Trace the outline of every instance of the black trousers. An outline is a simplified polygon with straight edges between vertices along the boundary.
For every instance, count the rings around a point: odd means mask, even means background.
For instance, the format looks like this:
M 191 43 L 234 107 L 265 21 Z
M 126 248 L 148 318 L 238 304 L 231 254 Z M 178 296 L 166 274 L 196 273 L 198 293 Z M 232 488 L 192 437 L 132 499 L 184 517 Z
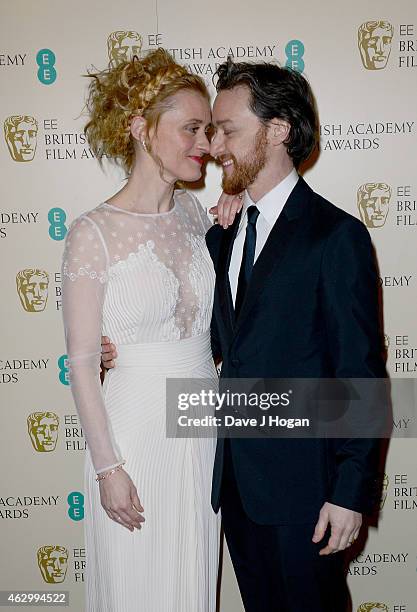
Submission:
M 239 586 L 246 612 L 346 612 L 348 608 L 349 596 L 343 569 L 344 552 L 319 557 L 319 551 L 327 544 L 328 534 L 318 545 L 311 542 L 315 524 L 295 525 L 261 525 L 254 522 L 247 516 L 243 508 L 235 479 L 229 441 L 225 440 L 225 449 L 221 499 L 221 508 L 224 532 Z

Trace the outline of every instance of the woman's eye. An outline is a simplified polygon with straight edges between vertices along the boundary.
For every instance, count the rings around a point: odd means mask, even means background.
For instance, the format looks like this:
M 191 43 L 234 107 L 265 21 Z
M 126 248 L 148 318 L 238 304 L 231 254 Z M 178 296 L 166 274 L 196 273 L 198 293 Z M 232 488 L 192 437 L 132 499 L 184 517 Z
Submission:
M 199 128 L 197 127 L 189 127 L 188 130 L 190 131 L 194 134 L 196 134 L 198 132 Z

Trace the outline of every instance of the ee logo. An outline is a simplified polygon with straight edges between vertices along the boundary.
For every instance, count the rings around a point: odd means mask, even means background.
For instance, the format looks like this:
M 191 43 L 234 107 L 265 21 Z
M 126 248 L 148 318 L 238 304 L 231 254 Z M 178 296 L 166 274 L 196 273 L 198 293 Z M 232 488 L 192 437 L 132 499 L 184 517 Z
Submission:
M 65 225 L 66 218 L 66 214 L 64 210 L 60 208 L 52 208 L 48 213 L 48 220 L 50 225 L 49 230 L 49 236 L 54 240 L 59 241 L 64 239 L 66 235 L 67 231 L 67 227 Z
M 71 519 L 75 521 L 79 521 L 84 519 L 84 495 L 81 493 L 76 491 L 70 493 L 67 498 L 68 504 L 69 506 L 68 511 L 68 515 Z
M 299 40 L 290 40 L 287 44 L 285 48 L 285 52 L 287 59 L 285 66 L 302 73 L 305 67 L 305 64 L 302 58 L 304 54 L 305 50 L 303 43 Z
M 59 374 L 59 379 L 62 384 L 68 386 L 70 385 L 69 376 L 68 362 L 68 358 L 67 354 L 63 354 L 58 360 L 58 367 L 60 371 Z
M 56 59 L 55 55 L 52 50 L 48 49 L 41 49 L 36 56 L 36 60 L 38 67 L 37 75 L 39 80 L 42 84 L 49 85 L 55 82 L 57 75 L 56 71 L 54 67 Z

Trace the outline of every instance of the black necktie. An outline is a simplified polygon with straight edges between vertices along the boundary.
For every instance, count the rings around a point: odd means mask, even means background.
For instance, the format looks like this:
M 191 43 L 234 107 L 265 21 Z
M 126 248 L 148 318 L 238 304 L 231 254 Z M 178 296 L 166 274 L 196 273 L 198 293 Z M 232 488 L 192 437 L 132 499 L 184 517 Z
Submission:
M 249 206 L 247 210 L 247 216 L 248 220 L 247 224 L 245 240 L 241 265 L 239 273 L 238 283 L 235 304 L 235 313 L 237 318 L 240 311 L 246 292 L 254 262 L 256 242 L 256 222 L 259 215 L 259 211 L 256 206 Z

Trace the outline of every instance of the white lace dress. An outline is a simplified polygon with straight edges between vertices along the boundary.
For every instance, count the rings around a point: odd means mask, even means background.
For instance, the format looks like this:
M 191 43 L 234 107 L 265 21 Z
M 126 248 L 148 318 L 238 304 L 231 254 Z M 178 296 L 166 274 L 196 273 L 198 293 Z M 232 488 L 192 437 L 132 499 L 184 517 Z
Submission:
M 174 207 L 166 213 L 154 214 L 131 213 L 105 203 L 77 219 L 72 225 L 67 237 L 63 265 L 63 310 L 72 390 L 87 441 L 85 477 L 85 530 L 87 554 L 86 609 L 95 612 L 214 612 L 218 563 L 219 519 L 211 509 L 210 495 L 215 439 L 168 439 L 165 435 L 165 377 L 211 377 L 216 376 L 211 354 L 209 334 L 214 288 L 214 270 L 205 243 L 205 234 L 210 224 L 198 201 L 186 191 L 175 191 Z M 96 472 L 115 464 L 122 459 L 126 460 L 125 467 L 137 488 L 146 520 L 142 529 L 131 532 L 108 518 L 100 503 Z M 108 335 L 117 346 L 116 367 L 107 374 L 102 389 L 99 378 L 101 334 Z

